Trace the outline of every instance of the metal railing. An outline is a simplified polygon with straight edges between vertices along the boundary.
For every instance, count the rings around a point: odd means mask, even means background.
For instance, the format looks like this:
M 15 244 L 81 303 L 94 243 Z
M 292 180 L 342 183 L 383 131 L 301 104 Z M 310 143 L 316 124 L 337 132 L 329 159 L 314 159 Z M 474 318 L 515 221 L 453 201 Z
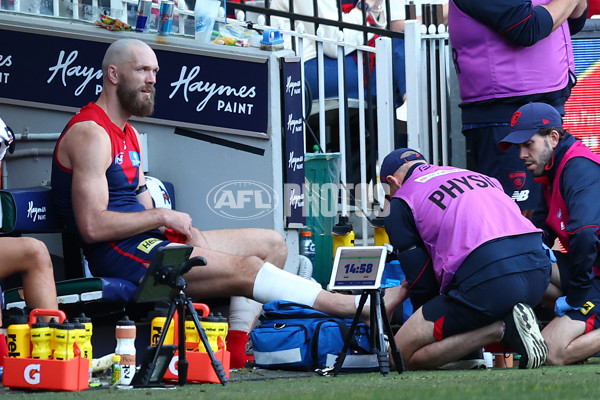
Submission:
M 417 149 L 425 155 L 430 163 L 438 165 L 449 165 L 451 161 L 451 147 L 449 142 L 450 100 L 449 76 L 450 72 L 450 50 L 448 34 L 444 25 L 431 25 L 427 26 L 416 21 L 407 21 L 405 27 L 406 59 L 411 61 L 406 63 L 407 87 L 407 115 L 408 147 Z
M 387 12 L 384 26 L 368 24 L 365 9 L 361 26 L 343 21 L 341 12 L 342 0 L 336 0 L 338 7 L 338 20 L 325 19 L 314 15 L 301 15 L 293 11 L 293 1 L 289 0 L 289 12 L 272 9 L 269 0 L 260 1 L 241 0 L 227 2 L 228 22 L 262 31 L 271 28 L 273 17 L 286 18 L 291 22 L 289 28 L 274 26 L 291 39 L 292 46 L 304 67 L 304 48 L 309 42 L 316 43 L 318 91 L 309 99 L 304 98 L 305 121 L 308 135 L 315 129 L 315 140 L 323 152 L 339 151 L 341 156 L 340 181 L 340 215 L 347 216 L 353 209 L 361 218 L 361 226 L 358 234 L 366 245 L 368 234 L 368 217 L 379 213 L 383 204 L 383 190 L 378 183 L 376 161 L 394 149 L 394 133 L 397 122 L 391 85 L 392 77 L 391 38 L 404 38 L 405 42 L 408 146 L 421 151 L 432 164 L 447 165 L 451 160 L 449 141 L 449 49 L 448 36 L 444 26 L 438 24 L 431 7 L 423 5 L 423 25 L 418 20 L 406 21 L 404 33 L 390 31 L 390 13 Z M 138 0 L 0 0 L 0 11 L 34 14 L 93 22 L 101 12 L 134 25 Z M 349 79 L 355 79 L 359 88 L 366 87 L 369 94 L 371 82 L 369 74 L 371 54 L 375 54 L 377 104 L 360 89 L 356 98 L 350 98 L 345 90 L 346 82 L 345 55 L 355 52 L 357 63 L 357 76 Z M 177 10 L 173 34 L 193 37 L 194 30 L 193 10 Z M 325 57 L 324 46 L 336 46 L 337 74 L 333 78 L 325 76 L 323 68 Z M 361 33 L 363 44 L 374 34 L 379 35 L 374 47 L 345 41 L 342 29 L 352 29 Z M 326 99 L 324 84 L 327 79 L 337 79 L 338 95 L 335 99 Z M 358 131 L 358 148 L 350 148 L 350 113 L 359 120 L 353 132 Z M 324 37 L 322 26 L 338 27 L 336 37 Z M 334 148 L 328 145 L 327 133 L 338 136 Z M 331 133 L 331 114 L 338 113 L 334 121 L 338 131 Z M 314 24 L 316 34 L 306 34 L 306 24 Z M 348 182 L 348 170 L 358 177 L 358 181 Z M 406 9 L 406 16 L 415 16 L 414 6 Z M 350 160 L 349 156 L 359 153 L 358 162 Z M 383 0 L 386 10 L 390 10 L 390 0 Z M 156 17 L 150 23 L 151 30 L 156 28 Z M 318 0 L 301 0 L 312 1 L 314 10 Z M 302 78 L 305 82 L 305 71 L 302 67 Z M 318 121 L 309 125 L 310 119 Z
M 363 17 L 363 26 L 343 22 L 339 12 L 337 21 L 325 20 L 316 16 L 307 16 L 294 13 L 293 1 L 289 0 L 289 13 L 269 9 L 270 0 L 265 0 L 264 21 L 273 21 L 272 17 L 284 17 L 290 20 L 295 29 L 286 30 L 281 26 L 274 26 L 294 38 L 293 47 L 301 58 L 305 43 L 310 40 L 317 43 L 318 89 L 313 107 L 318 110 L 318 141 L 323 151 L 341 151 L 341 186 L 348 190 L 341 190 L 341 216 L 347 216 L 349 209 L 348 196 L 354 188 L 349 187 L 345 172 L 356 167 L 360 170 L 360 182 L 350 182 L 359 184 L 360 192 L 354 191 L 354 210 L 360 216 L 375 216 L 383 204 L 383 189 L 378 183 L 375 162 L 394 148 L 395 111 L 390 86 L 392 79 L 392 65 L 389 56 L 391 49 L 390 39 L 396 37 L 405 39 L 407 129 L 408 145 L 422 152 L 432 164 L 447 165 L 451 162 L 450 134 L 449 129 L 450 111 L 449 64 L 450 54 L 448 34 L 443 23 L 441 6 L 422 4 L 422 23 L 416 20 L 406 21 L 404 33 L 390 31 L 389 15 L 384 28 L 369 26 Z M 326 115 L 332 100 L 326 99 L 323 84 L 326 78 L 322 67 L 324 58 L 323 47 L 327 44 L 337 44 L 338 74 L 337 73 L 339 96 L 333 101 L 337 102 L 339 145 L 334 149 L 329 149 L 326 144 L 327 120 Z M 351 99 L 343 91 L 346 71 L 343 67 L 343 53 L 350 48 L 355 50 L 359 68 L 357 76 L 359 88 L 366 84 L 363 78 L 364 68 L 370 68 L 368 61 L 363 66 L 363 60 L 368 60 L 368 54 L 376 53 L 377 92 L 376 107 L 359 91 L 358 99 Z M 365 40 L 368 34 L 380 34 L 375 48 L 345 42 L 340 30 L 337 38 L 324 38 L 316 28 L 316 35 L 308 35 L 302 31 L 305 24 L 332 25 L 340 29 L 362 30 Z M 358 110 L 358 123 L 360 160 L 358 165 L 347 165 L 346 140 L 349 136 L 347 117 L 352 111 Z M 362 218 L 360 234 L 365 245 L 367 240 L 368 218 Z M 241 0 L 241 5 L 227 5 L 254 12 L 250 1 Z M 415 19 L 417 14 L 414 5 L 406 7 L 406 15 Z M 366 154 L 367 136 L 377 143 L 372 143 L 371 150 L 376 149 L 376 153 Z M 342 0 L 337 0 L 338 10 L 341 9 Z M 389 11 L 390 4 L 388 0 L 385 7 Z M 312 0 L 314 10 L 317 0 Z M 376 134 L 366 135 L 373 132 L 376 125 Z
M 366 245 L 368 240 L 369 218 L 380 212 L 383 196 L 378 199 L 376 162 L 378 154 L 388 154 L 394 147 L 395 112 L 392 84 L 392 37 L 402 37 L 402 33 L 389 31 L 389 17 L 384 28 L 366 24 L 366 14 L 363 10 L 363 26 L 344 22 L 339 12 L 337 21 L 293 12 L 293 2 L 289 1 L 289 12 L 264 8 L 264 20 L 274 25 L 275 17 L 282 22 L 275 26 L 285 36 L 292 38 L 290 42 L 301 62 L 303 81 L 305 81 L 305 46 L 310 45 L 316 47 L 317 81 L 318 90 L 307 100 L 312 104 L 305 104 L 305 124 L 309 137 L 315 129 L 314 138 L 321 152 L 340 152 L 340 165 L 339 215 L 347 217 L 353 210 L 361 219 L 358 235 Z M 328 75 L 324 71 L 326 47 L 335 47 L 336 73 Z M 371 54 L 375 56 L 376 105 L 366 93 L 370 93 L 371 80 L 369 74 L 365 74 L 371 67 Z M 351 53 L 355 54 L 357 70 L 355 76 L 348 76 L 345 57 Z M 359 43 L 346 42 L 342 29 L 359 30 Z M 327 81 L 337 81 L 337 97 L 327 99 L 325 87 Z M 346 90 L 346 85 L 354 79 L 359 89 L 355 98 L 351 98 Z M 335 36 L 326 36 L 324 26 L 335 26 Z M 364 45 L 374 33 L 379 34 L 374 46 Z M 358 122 L 356 127 L 350 127 L 350 113 Z M 305 29 L 308 24 L 314 24 L 313 34 L 308 34 Z M 338 116 L 332 122 L 328 115 L 331 111 Z M 315 124 L 308 123 L 311 115 L 319 121 Z M 249 2 L 243 4 L 227 6 L 245 8 Z M 335 132 L 331 132 L 330 125 L 334 125 Z M 349 156 L 358 153 L 358 158 Z M 239 20 L 244 20 L 243 16 L 238 15 Z M 350 136 L 358 134 L 358 139 Z M 337 3 L 340 11 L 341 1 Z M 349 179 L 348 173 L 354 177 Z

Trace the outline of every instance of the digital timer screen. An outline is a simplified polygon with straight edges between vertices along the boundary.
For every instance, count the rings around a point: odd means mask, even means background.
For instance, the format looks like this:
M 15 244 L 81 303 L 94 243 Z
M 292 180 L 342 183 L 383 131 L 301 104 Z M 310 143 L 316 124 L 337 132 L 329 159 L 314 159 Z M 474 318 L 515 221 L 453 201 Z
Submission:
M 356 289 L 375 288 L 379 287 L 382 272 L 386 254 L 385 248 L 378 246 L 366 246 L 364 247 L 341 247 L 337 250 L 332 277 L 330 284 L 330 289 Z

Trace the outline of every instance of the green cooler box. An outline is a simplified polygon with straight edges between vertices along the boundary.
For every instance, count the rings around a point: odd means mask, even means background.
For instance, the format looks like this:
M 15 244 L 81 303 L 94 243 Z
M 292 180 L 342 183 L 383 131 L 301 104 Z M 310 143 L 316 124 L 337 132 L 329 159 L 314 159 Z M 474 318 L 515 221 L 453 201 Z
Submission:
M 305 153 L 306 203 L 306 225 L 312 233 L 312 239 L 315 244 L 315 255 L 313 273 L 313 278 L 324 287 L 329 283 L 333 260 L 333 242 L 332 231 L 337 214 L 340 174 L 340 153 Z

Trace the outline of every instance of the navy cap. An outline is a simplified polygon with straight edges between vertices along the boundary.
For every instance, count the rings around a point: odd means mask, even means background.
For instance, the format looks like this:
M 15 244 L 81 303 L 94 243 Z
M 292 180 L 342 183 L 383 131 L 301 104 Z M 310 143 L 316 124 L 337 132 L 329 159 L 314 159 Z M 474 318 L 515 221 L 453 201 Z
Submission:
M 380 176 L 381 182 L 386 183 L 386 176 L 392 175 L 404 164 L 411 161 L 417 160 L 421 160 L 426 161 L 423 155 L 415 150 L 408 148 L 402 148 L 394 150 L 385 157 L 381 166 L 380 172 Z M 402 157 L 402 155 L 407 152 L 412 152 L 417 153 L 405 156 L 407 157 Z
M 511 119 L 511 124 L 510 133 L 500 142 L 499 147 L 502 151 L 506 150 L 513 144 L 519 144 L 527 142 L 536 133 L 543 128 L 553 128 L 557 127 L 562 128 L 562 118 L 558 111 L 551 105 L 544 103 L 528 103 L 517 110 L 513 115 Z

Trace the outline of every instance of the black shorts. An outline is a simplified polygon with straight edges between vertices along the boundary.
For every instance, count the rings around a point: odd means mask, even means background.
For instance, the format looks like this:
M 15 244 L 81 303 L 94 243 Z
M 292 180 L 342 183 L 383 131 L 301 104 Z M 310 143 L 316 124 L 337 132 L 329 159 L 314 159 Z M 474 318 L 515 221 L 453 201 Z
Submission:
M 544 251 L 510 257 L 501 261 L 511 263 L 541 263 L 542 267 L 498 276 L 478 282 L 471 279 L 466 282 L 453 282 L 449 290 L 425 303 L 422 310 L 425 320 L 435 323 L 434 334 L 436 339 L 441 340 L 447 337 L 480 328 L 502 319 L 508 314 L 517 303 L 524 303 L 533 307 L 538 304 L 545 292 L 550 280 L 551 268 Z M 494 262 L 486 268 L 494 268 Z

